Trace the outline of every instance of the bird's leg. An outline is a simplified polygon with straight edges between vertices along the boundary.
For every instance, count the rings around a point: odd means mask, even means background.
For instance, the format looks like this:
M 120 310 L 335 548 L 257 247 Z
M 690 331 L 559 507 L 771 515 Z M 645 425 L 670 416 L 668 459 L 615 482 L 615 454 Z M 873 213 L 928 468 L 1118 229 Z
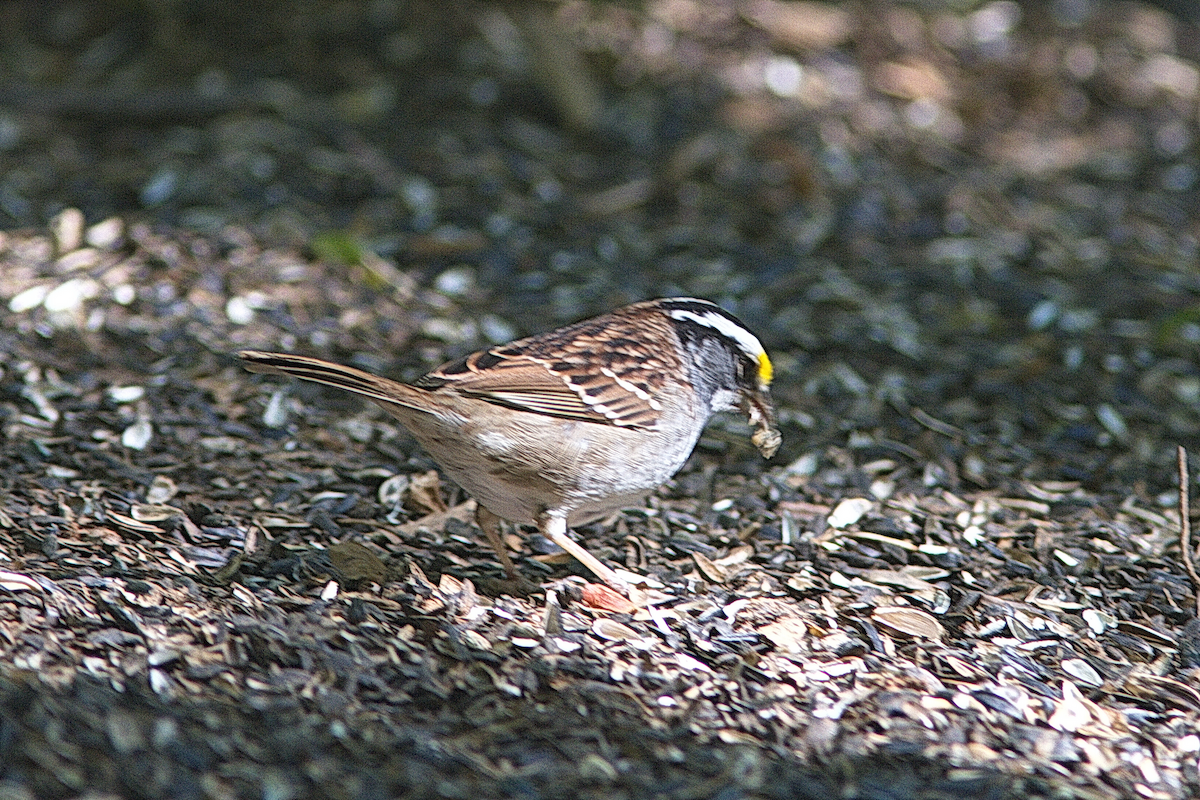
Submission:
M 507 546 L 502 537 L 502 519 L 480 504 L 476 504 L 476 522 L 485 535 L 505 570 L 507 577 L 511 580 L 517 580 L 518 576 L 514 565 L 509 555 Z
M 582 564 L 602 581 L 617 590 L 628 595 L 631 588 L 618 577 L 615 571 L 605 565 L 587 550 L 568 536 L 565 516 L 543 512 L 537 521 L 540 532 L 547 538 Z M 481 505 L 476 506 L 476 522 L 484 533 L 504 568 L 508 579 L 525 582 L 517 573 L 501 534 L 502 522 L 500 518 Z
M 542 513 L 537 521 L 540 532 L 547 538 L 582 564 L 605 583 L 620 592 L 628 594 L 629 586 L 617 576 L 613 570 L 605 565 L 582 546 L 568 536 L 565 516 L 549 513 Z

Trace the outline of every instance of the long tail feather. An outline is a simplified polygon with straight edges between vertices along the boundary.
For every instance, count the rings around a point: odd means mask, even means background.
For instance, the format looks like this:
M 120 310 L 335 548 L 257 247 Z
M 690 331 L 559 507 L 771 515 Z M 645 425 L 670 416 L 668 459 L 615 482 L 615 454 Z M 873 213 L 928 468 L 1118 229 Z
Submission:
M 253 372 L 291 376 L 342 389 L 382 402 L 420 408 L 420 403 L 414 403 L 413 396 L 422 390 L 354 368 L 315 358 L 291 354 L 246 350 L 237 354 L 247 369 Z

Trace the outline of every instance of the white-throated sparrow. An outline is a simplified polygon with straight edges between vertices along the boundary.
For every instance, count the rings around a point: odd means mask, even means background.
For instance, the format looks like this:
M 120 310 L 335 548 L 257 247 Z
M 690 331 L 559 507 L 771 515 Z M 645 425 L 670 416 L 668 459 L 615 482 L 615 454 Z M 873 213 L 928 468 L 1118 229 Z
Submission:
M 245 350 L 238 354 L 250 371 L 290 375 L 355 392 L 374 400 L 400 421 L 443 469 L 491 514 L 518 523 L 535 523 L 543 534 L 613 587 L 626 588 L 614 572 L 566 535 L 568 526 L 593 520 L 636 501 L 671 477 L 685 463 L 712 413 L 742 408 L 757 427 L 752 440 L 766 459 L 773 455 L 780 442 L 767 392 L 773 366 L 758 339 L 732 315 L 708 300 L 669 298 L 641 302 L 554 330 L 476 352 L 441 366 L 410 385 L 312 357 Z M 480 523 L 511 577 L 513 567 L 494 523 L 484 515 Z

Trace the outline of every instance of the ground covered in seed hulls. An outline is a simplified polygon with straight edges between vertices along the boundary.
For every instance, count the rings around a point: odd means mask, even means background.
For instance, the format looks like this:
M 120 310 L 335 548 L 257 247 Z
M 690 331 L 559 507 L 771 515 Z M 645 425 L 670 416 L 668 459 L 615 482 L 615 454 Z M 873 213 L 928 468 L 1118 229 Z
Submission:
M 1200 794 L 1200 622 L 1180 528 L 1177 445 L 1200 454 L 1198 30 L 1157 7 L 1132 3 L 851 3 L 445 4 L 373 2 L 89 3 L 7 2 L 0 10 L 0 570 L 0 797 L 1186 798 Z M 755 328 L 774 357 L 783 449 L 764 463 L 739 419 L 715 420 L 684 471 L 643 506 L 575 532 L 600 558 L 651 578 L 649 609 L 598 609 L 579 567 L 526 531 L 509 537 L 532 592 L 513 592 L 472 523 L 471 504 L 385 413 L 340 392 L 244 373 L 229 354 L 242 347 L 298 350 L 411 380 L 446 359 L 646 296 L 706 295 Z

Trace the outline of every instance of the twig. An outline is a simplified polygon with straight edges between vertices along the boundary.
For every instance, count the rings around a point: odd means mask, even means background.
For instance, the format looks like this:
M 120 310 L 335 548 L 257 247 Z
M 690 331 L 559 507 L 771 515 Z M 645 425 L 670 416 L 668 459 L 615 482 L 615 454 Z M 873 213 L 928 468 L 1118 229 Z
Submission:
M 1200 617 L 1200 577 L 1197 573 L 1193 560 L 1191 540 L 1189 499 L 1189 481 L 1186 449 L 1182 446 L 1178 446 L 1177 454 L 1178 460 L 1179 492 L 1180 534 L 1181 557 L 1192 584 L 1197 608 L 1197 616 Z

